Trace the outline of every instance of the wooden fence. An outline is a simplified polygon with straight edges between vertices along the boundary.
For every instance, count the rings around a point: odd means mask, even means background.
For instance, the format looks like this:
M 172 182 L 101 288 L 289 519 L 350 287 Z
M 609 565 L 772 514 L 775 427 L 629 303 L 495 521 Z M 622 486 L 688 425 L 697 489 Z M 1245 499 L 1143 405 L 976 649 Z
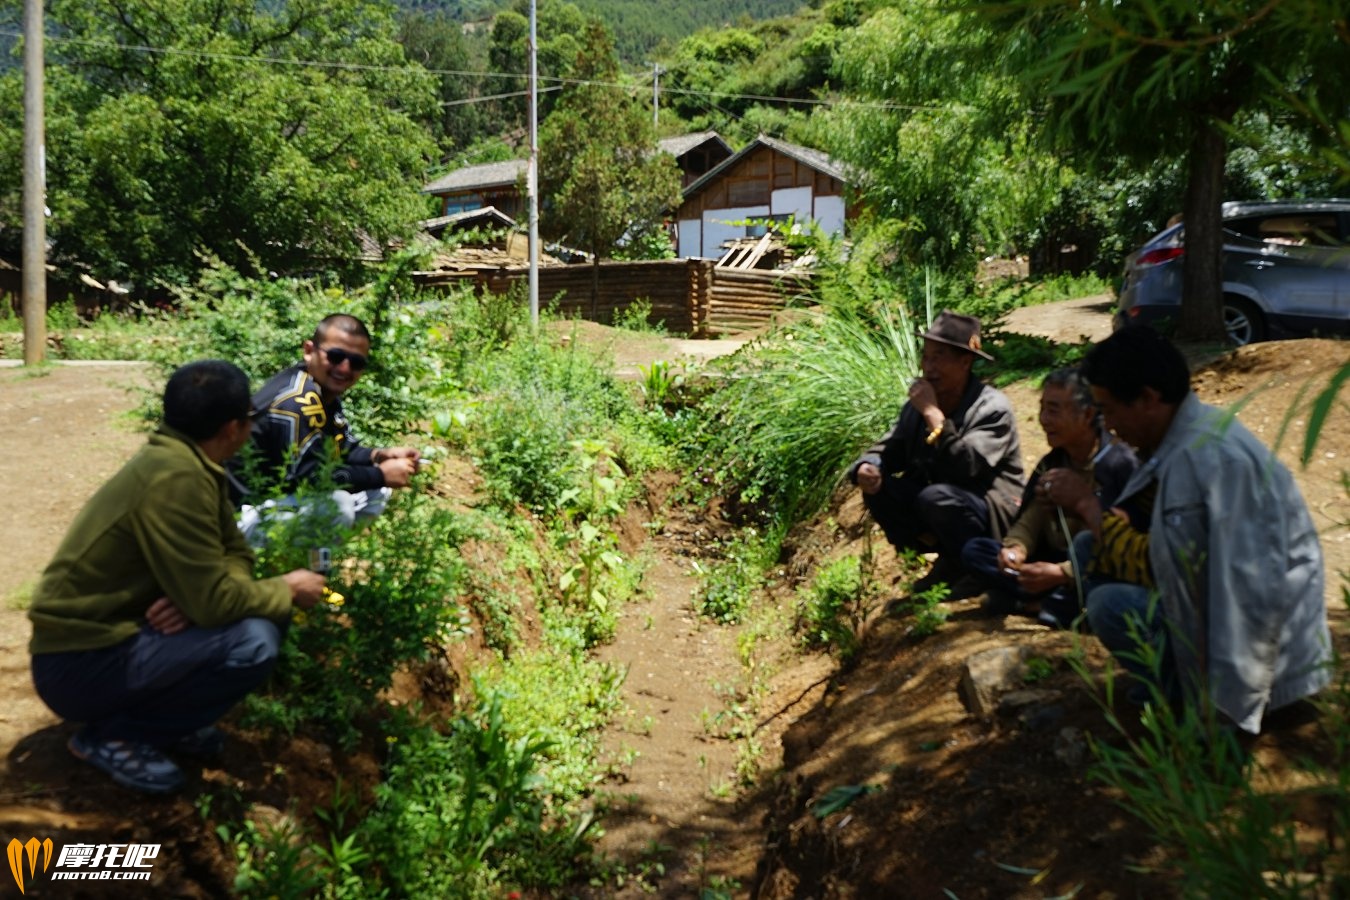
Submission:
M 708 337 L 750 330 L 768 322 L 774 313 L 810 293 L 810 276 L 772 271 L 727 269 L 705 258 L 672 260 L 600 263 L 597 289 L 593 303 L 594 268 L 589 263 L 539 268 L 539 295 L 541 307 L 554 304 L 563 315 L 607 323 L 638 299 L 651 303 L 650 322 L 662 322 L 667 330 L 696 337 Z M 418 282 L 428 287 L 473 283 L 476 289 L 502 293 L 529 279 L 527 266 L 466 271 L 416 272 Z

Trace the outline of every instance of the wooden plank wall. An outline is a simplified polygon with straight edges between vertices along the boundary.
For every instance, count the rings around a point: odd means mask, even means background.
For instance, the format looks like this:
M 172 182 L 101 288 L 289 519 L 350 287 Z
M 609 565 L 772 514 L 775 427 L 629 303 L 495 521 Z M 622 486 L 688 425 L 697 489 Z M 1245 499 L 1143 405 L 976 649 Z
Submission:
M 542 308 L 555 303 L 562 314 L 610 324 L 617 312 L 627 309 L 634 301 L 646 299 L 651 305 L 650 322 L 662 322 L 667 330 L 696 337 L 732 334 L 762 325 L 793 298 L 809 290 L 809 277 L 770 271 L 719 269 L 711 259 L 687 259 L 629 262 L 607 261 L 601 263 L 598 299 L 593 311 L 591 300 L 593 270 L 589 263 L 539 269 L 539 297 Z M 416 280 L 428 287 L 460 284 L 471 279 L 479 290 L 506 293 L 515 284 L 529 279 L 526 266 L 474 272 L 419 272 Z
M 810 280 L 808 276 L 765 270 L 744 270 L 715 267 L 708 303 L 708 316 L 703 327 L 703 335 L 708 336 L 733 334 L 763 326 L 769 322 L 773 314 L 796 300 L 796 305 L 804 305 L 806 295 L 810 290 Z

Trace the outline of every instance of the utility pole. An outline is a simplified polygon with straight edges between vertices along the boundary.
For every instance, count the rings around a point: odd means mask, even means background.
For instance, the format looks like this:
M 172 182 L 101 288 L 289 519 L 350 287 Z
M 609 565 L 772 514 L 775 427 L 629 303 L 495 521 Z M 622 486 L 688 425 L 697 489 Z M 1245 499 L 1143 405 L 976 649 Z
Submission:
M 659 82 L 660 68 L 658 63 L 652 62 L 653 78 L 653 125 L 654 135 L 658 125 L 659 103 Z
M 24 363 L 28 367 L 44 361 L 46 336 L 45 320 L 46 306 L 45 209 L 44 87 L 43 70 L 43 0 L 24 0 L 24 42 L 23 219 L 22 258 L 23 278 Z
M 538 94 L 537 59 L 537 0 L 530 0 L 529 11 L 529 157 L 527 171 L 528 214 L 529 226 L 528 250 L 529 260 L 528 288 L 531 324 L 532 330 L 537 331 L 539 323 L 539 288 L 538 275 L 539 251 L 538 206 Z

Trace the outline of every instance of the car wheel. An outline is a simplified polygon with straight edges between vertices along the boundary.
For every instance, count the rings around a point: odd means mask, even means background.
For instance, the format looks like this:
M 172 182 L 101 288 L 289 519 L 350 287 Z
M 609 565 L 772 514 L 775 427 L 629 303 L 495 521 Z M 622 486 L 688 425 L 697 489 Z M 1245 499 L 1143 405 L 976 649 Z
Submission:
M 1264 340 L 1266 333 L 1265 322 L 1262 312 L 1255 304 L 1243 298 L 1226 296 L 1224 300 L 1223 312 L 1224 324 L 1230 343 L 1237 347 Z

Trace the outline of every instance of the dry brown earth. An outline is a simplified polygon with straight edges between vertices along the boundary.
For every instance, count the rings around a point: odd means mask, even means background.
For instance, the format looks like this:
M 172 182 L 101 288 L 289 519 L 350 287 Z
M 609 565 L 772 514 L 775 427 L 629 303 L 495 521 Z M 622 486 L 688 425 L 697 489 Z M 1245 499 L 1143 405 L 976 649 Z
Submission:
M 631 709 L 608 738 L 611 751 L 630 761 L 624 780 L 609 786 L 617 808 L 601 846 L 627 875 L 577 892 L 598 897 L 697 896 L 700 889 L 739 884 L 730 894 L 775 897 L 1052 897 L 1077 888 L 1083 898 L 1166 895 L 1164 883 L 1125 867 L 1159 861 L 1151 842 L 1091 779 L 1063 729 L 1101 733 L 1101 712 L 1061 663 L 1070 639 L 1025 621 L 981 619 L 972 604 L 954 604 L 952 622 L 938 637 L 916 641 L 900 619 L 876 619 L 855 665 L 831 677 L 826 658 L 765 657 L 764 693 L 751 717 L 766 774 L 759 789 L 729 797 L 737 747 L 717 734 L 745 676 L 737 657 L 737 632 L 698 621 L 689 608 L 695 562 L 727 526 L 717 509 L 678 511 L 668 502 L 669 482 L 653 484 L 650 506 L 633 514 L 625 546 L 649 554 L 648 598 L 625 609 L 617 641 L 603 653 L 628 668 L 627 697 Z M 35 374 L 0 368 L 0 469 L 9 511 L 0 524 L 8 565 L 1 567 L 0 660 L 0 837 L 163 841 L 171 861 L 156 872 L 155 896 L 224 896 L 229 868 L 217 841 L 189 798 L 148 801 L 128 796 L 69 759 L 62 746 L 67 731 L 33 697 L 27 675 L 27 622 L 14 603 L 32 583 L 79 505 L 143 440 L 124 415 L 138 400 L 125 389 L 149 378 L 137 367 L 60 366 Z M 1350 358 L 1344 342 L 1302 341 L 1250 347 L 1198 372 L 1196 387 L 1203 399 L 1227 404 L 1249 396 L 1240 417 L 1273 443 L 1288 417 L 1290 429 L 1280 453 L 1289 460 L 1305 423 L 1307 395 Z M 370 761 L 346 760 L 312 740 L 258 747 L 236 734 L 222 767 L 203 771 L 199 783 L 283 810 L 295 798 L 305 807 L 328 788 L 336 771 L 351 781 L 371 778 Z M 955 698 L 960 665 L 973 651 L 1012 643 L 1032 646 L 1058 667 L 1045 686 L 1054 698 L 985 722 L 969 716 Z M 1350 571 L 1350 504 L 1340 480 L 1350 456 L 1350 416 L 1340 404 L 1309 467 L 1295 470 L 1323 535 L 1337 635 L 1344 638 L 1347 626 L 1335 573 Z M 868 525 L 855 496 L 841 495 L 828 515 L 793 537 L 799 556 L 785 562 L 779 603 L 791 603 L 789 587 L 822 560 L 860 551 Z M 630 368 L 689 355 L 678 346 L 653 337 L 630 342 L 596 326 L 586 326 L 577 339 L 612 344 L 617 362 Z M 1086 302 L 1081 310 L 1046 309 L 1041 333 L 1070 342 L 1101 327 L 1101 310 Z M 1294 718 L 1257 746 L 1274 763 L 1317 744 L 1316 723 Z M 835 786 L 862 784 L 880 788 L 839 813 L 817 820 L 808 804 Z M 1040 455 L 1033 386 L 1011 387 L 1029 461 Z M 894 558 L 880 554 L 881 575 L 890 591 L 904 590 Z M 1045 871 L 1038 882 L 1012 869 Z M 27 896 L 62 896 L 39 888 Z

